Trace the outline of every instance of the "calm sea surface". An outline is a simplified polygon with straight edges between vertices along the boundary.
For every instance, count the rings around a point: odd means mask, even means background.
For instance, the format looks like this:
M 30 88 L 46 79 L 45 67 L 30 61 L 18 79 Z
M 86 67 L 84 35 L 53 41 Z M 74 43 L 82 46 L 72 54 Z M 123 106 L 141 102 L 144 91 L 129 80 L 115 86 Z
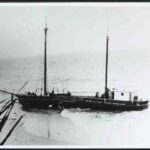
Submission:
M 150 109 L 146 109 L 142 111 L 137 111 L 117 113 L 100 111 L 93 111 L 77 109 L 66 109 L 59 113 L 50 110 L 46 111 L 42 111 L 35 110 L 26 112 L 22 109 L 21 111 L 26 114 L 24 124 L 24 129 L 31 134 L 43 138 L 49 138 L 49 140 L 57 140 L 67 142 L 71 145 L 86 145 L 102 147 L 150 147 Z M 67 89 L 71 91 L 73 95 L 94 95 L 98 90 L 101 95 L 104 91 L 105 59 L 105 52 L 91 52 L 89 53 L 63 54 L 59 55 L 52 55 L 48 57 L 48 90 L 50 91 L 54 88 L 56 92 L 67 92 Z M 141 99 L 150 100 L 150 58 L 145 53 L 133 51 L 125 51 L 120 53 L 117 52 L 110 53 L 109 66 L 108 85 L 110 89 L 114 88 L 120 90 L 134 91 Z M 21 92 L 36 91 L 40 93 L 40 90 L 43 86 L 41 81 L 43 78 L 43 62 L 42 57 L 28 57 L 22 58 L 0 59 L 0 89 L 16 92 L 20 89 L 25 82 L 29 81 L 28 83 Z M 1 101 L 6 95 L 0 94 Z

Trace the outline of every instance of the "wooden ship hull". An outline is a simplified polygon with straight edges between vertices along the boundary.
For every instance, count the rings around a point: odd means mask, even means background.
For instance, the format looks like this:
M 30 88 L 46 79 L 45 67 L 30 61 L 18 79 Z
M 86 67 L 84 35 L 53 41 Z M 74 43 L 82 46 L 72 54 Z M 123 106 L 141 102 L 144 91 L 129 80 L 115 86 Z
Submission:
M 73 96 L 63 95 L 45 96 L 34 96 L 20 95 L 16 95 L 18 98 L 19 102 L 23 107 L 24 108 L 29 109 L 27 108 L 47 109 L 51 109 L 49 108 L 55 109 L 59 109 L 59 106 L 60 102 L 63 103 L 63 107 L 66 108 L 81 108 L 83 109 L 88 108 L 94 110 L 102 110 L 119 111 L 123 111 L 138 110 L 142 110 L 146 108 L 148 108 L 148 101 L 139 101 L 135 102 L 131 101 L 115 100 L 107 99 L 103 98 L 99 98 L 82 96 Z

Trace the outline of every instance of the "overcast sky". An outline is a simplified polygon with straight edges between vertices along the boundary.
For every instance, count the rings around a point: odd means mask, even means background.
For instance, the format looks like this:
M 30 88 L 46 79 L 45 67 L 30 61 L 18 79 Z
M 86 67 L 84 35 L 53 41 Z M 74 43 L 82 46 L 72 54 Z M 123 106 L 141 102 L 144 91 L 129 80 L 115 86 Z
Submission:
M 131 50 L 138 49 L 136 50 L 150 49 L 150 6 L 122 6 L 118 7 L 112 6 L 113 7 L 107 6 L 33 6 L 31 7 L 23 5 L 25 6 L 0 6 L 0 57 L 16 57 L 43 54 L 44 38 L 44 32 L 43 32 L 45 21 L 45 16 L 47 16 L 48 29 L 48 54 L 53 54 L 73 52 L 80 51 L 101 51 L 105 50 L 105 44 L 107 28 L 108 23 L 109 25 L 110 46 L 112 50 Z

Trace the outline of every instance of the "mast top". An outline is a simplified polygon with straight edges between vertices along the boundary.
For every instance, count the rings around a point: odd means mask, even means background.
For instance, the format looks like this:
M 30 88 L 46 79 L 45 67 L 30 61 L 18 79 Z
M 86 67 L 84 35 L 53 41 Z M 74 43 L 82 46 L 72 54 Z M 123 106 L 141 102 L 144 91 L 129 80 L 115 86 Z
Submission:
M 46 33 L 48 29 L 47 24 L 47 16 L 45 19 L 45 26 L 44 30 Z
M 109 25 L 107 25 L 107 38 L 109 38 Z

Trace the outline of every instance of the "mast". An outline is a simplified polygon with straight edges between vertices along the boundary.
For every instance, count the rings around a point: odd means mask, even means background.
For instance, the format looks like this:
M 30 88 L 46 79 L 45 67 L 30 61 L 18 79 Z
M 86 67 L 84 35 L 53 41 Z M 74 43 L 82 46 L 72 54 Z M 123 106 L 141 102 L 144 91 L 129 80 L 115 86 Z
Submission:
M 48 29 L 47 26 L 47 22 L 46 22 L 44 30 L 45 35 L 44 48 L 44 95 L 47 95 L 47 33 Z
M 107 92 L 107 88 L 108 90 L 107 86 L 108 72 L 108 50 L 109 46 L 108 48 L 109 44 L 109 37 L 107 33 L 106 42 L 106 62 L 105 75 L 105 95 Z

